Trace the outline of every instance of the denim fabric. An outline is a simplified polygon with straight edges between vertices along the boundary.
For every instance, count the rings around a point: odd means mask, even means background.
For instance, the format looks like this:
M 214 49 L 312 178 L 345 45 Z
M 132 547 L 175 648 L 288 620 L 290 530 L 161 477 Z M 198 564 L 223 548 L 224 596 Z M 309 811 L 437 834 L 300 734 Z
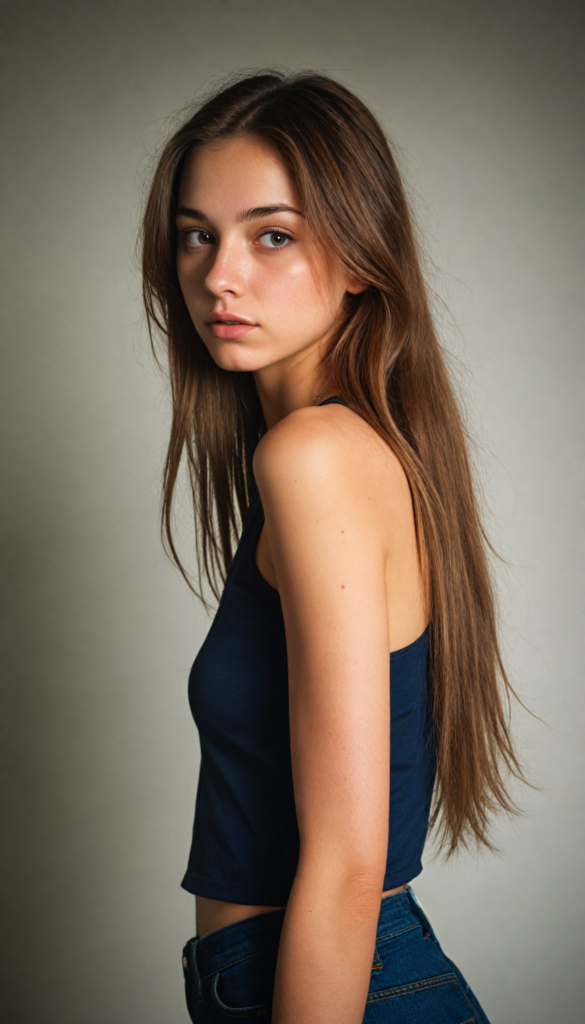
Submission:
M 376 949 L 371 971 L 371 980 L 363 1024 L 489 1024 L 488 1019 L 458 968 L 444 954 L 425 914 L 410 888 L 382 899 L 377 931 Z M 194 938 L 187 943 L 183 952 L 183 965 L 188 1009 L 194 1024 L 214 1024 L 237 1018 L 261 1018 L 263 1024 L 269 1024 L 279 939 L 285 912 L 281 910 L 259 915 L 214 931 L 200 939 Z

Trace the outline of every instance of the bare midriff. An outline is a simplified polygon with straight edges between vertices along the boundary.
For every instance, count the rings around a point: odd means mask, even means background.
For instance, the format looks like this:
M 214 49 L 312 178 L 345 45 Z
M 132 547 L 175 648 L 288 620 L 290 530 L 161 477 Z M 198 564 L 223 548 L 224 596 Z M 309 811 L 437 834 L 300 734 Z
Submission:
M 247 905 L 212 899 L 196 895 L 196 926 L 197 936 L 200 938 L 212 931 L 251 917 L 286 908 L 282 907 Z M 400 891 L 408 887 L 408 883 L 382 893 L 382 898 Z

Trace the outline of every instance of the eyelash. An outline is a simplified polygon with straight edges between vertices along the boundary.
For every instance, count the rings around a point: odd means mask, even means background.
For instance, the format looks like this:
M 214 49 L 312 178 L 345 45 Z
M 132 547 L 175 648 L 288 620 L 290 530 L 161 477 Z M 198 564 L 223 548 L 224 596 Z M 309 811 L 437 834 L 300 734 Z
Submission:
M 190 227 L 182 229 L 179 233 L 179 237 L 187 242 L 187 236 L 195 234 L 210 234 L 203 229 L 199 229 Z M 203 246 L 193 246 L 196 247 L 205 247 Z
M 278 228 L 268 228 L 263 231 L 259 238 L 261 238 L 267 235 L 277 234 L 282 236 L 288 240 L 286 241 L 294 241 L 293 237 L 285 230 Z M 267 247 L 265 248 L 276 249 L 286 248 L 286 245 L 281 246 Z
M 279 228 L 270 227 L 263 230 L 259 238 L 272 234 L 277 234 L 281 235 L 289 241 L 294 241 L 292 235 L 286 230 Z M 191 228 L 184 228 L 179 233 L 179 237 L 183 239 L 187 242 L 187 236 L 196 233 L 206 234 L 213 238 L 211 234 L 203 229 Z M 274 250 L 286 248 L 286 245 L 272 247 L 264 246 L 262 247 Z M 201 245 L 193 246 L 195 248 L 204 248 L 209 243 L 205 243 Z

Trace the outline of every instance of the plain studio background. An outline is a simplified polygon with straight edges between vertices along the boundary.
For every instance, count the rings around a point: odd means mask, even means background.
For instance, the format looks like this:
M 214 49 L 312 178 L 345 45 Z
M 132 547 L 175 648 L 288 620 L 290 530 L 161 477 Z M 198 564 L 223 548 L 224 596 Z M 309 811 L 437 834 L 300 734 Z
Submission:
M 576 2 L 336 0 L 160 0 L 2 3 L 4 97 L 3 311 L 7 448 L 5 469 L 8 650 L 4 705 L 9 835 L 5 850 L 4 1023 L 15 1024 L 175 1024 L 186 1022 L 180 965 L 181 944 L 193 934 L 193 899 L 179 888 L 189 848 L 199 751 L 186 699 L 187 672 L 208 626 L 204 615 L 162 553 L 157 530 L 159 478 L 169 417 L 165 388 L 153 366 L 141 321 L 138 279 L 132 263 L 142 177 L 165 120 L 216 74 L 267 63 L 321 68 L 337 75 L 372 105 L 398 144 L 409 184 L 425 199 L 419 208 L 459 333 L 448 330 L 448 340 L 472 372 L 462 378 L 472 421 L 488 454 L 483 460 L 494 540 L 514 568 L 501 578 L 508 662 L 521 693 L 545 724 L 520 716 L 519 741 L 541 791 L 522 794 L 527 817 L 498 827 L 501 856 L 463 857 L 447 866 L 430 858 L 416 888 L 448 952 L 461 965 L 495 1024 L 538 1024 L 583 1019 L 583 632 L 579 588 L 582 572 L 580 409 L 583 237 L 583 80 L 578 65 L 583 33 Z

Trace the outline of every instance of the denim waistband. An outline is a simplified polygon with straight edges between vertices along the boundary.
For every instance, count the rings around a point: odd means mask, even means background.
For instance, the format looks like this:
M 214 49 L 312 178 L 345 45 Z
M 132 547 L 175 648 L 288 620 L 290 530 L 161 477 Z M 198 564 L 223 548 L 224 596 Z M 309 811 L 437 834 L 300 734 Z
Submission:
M 278 945 L 285 913 L 283 909 L 260 914 L 215 930 L 200 938 L 193 938 L 184 949 L 198 989 L 201 981 L 219 971 Z M 410 887 L 399 892 L 382 898 L 377 928 L 377 942 L 389 939 L 422 924 L 430 928 L 428 921 Z

